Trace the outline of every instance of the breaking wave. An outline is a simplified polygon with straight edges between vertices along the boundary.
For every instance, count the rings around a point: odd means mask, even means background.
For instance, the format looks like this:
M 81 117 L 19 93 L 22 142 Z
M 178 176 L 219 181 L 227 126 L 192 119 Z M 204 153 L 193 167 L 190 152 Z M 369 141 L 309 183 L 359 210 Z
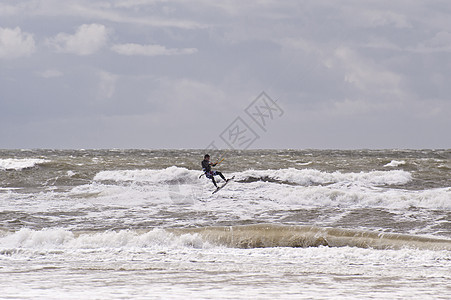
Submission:
M 296 247 L 317 247 L 321 246 L 336 247 L 351 247 L 381 249 L 400 249 L 405 248 L 425 250 L 446 250 L 451 251 L 451 240 L 399 234 L 374 232 L 336 228 L 328 228 L 309 226 L 261 224 L 257 225 L 225 226 L 194 228 L 139 230 L 129 230 L 94 232 L 96 231 L 74 232 L 62 229 L 48 229 L 40 230 L 22 229 L 13 233 L 3 233 L 0 239 L 0 254 L 8 254 L 25 249 L 31 250 L 54 249 L 140 248 L 178 248 L 182 247 L 209 248 L 215 246 L 222 246 L 236 248 Z
M 397 167 L 401 165 L 405 165 L 407 163 L 403 160 L 401 161 L 393 160 L 392 161 L 384 165 L 384 167 Z
M 346 173 L 336 172 L 330 173 L 312 169 L 304 169 L 300 170 L 292 168 L 287 169 L 271 170 L 249 170 L 233 173 L 236 181 L 243 182 L 266 181 L 308 186 L 307 185 L 341 183 L 349 183 L 361 185 L 394 185 L 405 184 L 412 180 L 412 175 L 408 172 L 400 170 L 364 172 L 356 173 Z M 179 183 L 182 181 L 187 183 L 192 182 L 198 182 L 198 177 L 202 172 L 174 166 L 165 169 L 153 170 L 148 169 L 140 170 L 130 170 L 100 171 L 94 178 L 95 181 L 132 182 L 151 183 Z
M 184 168 L 172 166 L 164 169 L 158 169 L 154 170 L 150 169 L 134 170 L 124 170 L 106 171 L 102 171 L 95 175 L 94 181 L 103 181 L 126 182 L 151 183 L 180 183 L 180 181 L 188 182 L 197 180 L 199 175 L 201 172 Z
M 42 159 L 33 159 L 29 158 L 25 159 L 19 159 L 9 158 L 7 159 L 0 159 L 0 170 L 14 170 L 19 171 L 25 169 L 32 168 L 39 164 L 43 164 L 49 161 Z
M 408 172 L 399 170 L 385 171 L 378 171 L 354 173 L 346 173 L 336 172 L 330 173 L 312 169 L 304 169 L 300 170 L 292 168 L 276 170 L 248 170 L 237 174 L 237 181 L 251 181 L 257 179 L 265 180 L 266 179 L 271 179 L 276 181 L 292 183 L 301 185 L 324 184 L 338 183 L 338 182 L 359 184 L 364 185 L 382 185 L 405 184 L 412 180 L 412 175 Z
M 196 233 L 202 236 L 203 239 L 211 243 L 223 245 L 231 247 L 248 248 L 275 247 L 316 247 L 320 246 L 339 247 L 352 247 L 382 249 L 396 249 L 407 248 L 437 250 L 451 250 L 451 240 L 415 236 L 390 233 L 383 233 L 337 228 L 326 228 L 311 226 L 306 226 L 261 224 L 259 225 L 248 225 L 224 227 L 210 227 L 191 229 L 182 229 L 177 232 L 184 233 Z
M 0 240 L 0 253 L 7 251 L 8 253 L 24 249 L 32 250 L 55 249 L 80 249 L 127 248 L 144 248 L 159 247 L 172 248 L 189 247 L 200 248 L 208 244 L 204 242 L 199 234 L 186 234 L 176 235 L 168 232 L 162 229 L 144 230 L 139 231 L 133 230 L 109 231 L 87 231 L 79 232 L 62 229 L 52 229 L 34 230 L 25 228 L 13 233 L 4 233 Z

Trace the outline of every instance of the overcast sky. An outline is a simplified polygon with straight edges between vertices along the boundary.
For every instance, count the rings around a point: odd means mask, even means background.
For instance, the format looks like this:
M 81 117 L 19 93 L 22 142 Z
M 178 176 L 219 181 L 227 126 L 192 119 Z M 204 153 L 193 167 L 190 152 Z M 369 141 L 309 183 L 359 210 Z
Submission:
M 229 147 L 220 136 L 238 116 L 258 137 L 249 148 L 451 148 L 451 1 L 386 0 L 366 1 L 289 1 L 131 0 L 102 1 L 92 0 L 0 0 L 0 148 L 204 148 L 214 141 L 217 147 Z M 267 120 L 265 128 L 260 127 L 244 110 L 264 91 L 281 109 Z

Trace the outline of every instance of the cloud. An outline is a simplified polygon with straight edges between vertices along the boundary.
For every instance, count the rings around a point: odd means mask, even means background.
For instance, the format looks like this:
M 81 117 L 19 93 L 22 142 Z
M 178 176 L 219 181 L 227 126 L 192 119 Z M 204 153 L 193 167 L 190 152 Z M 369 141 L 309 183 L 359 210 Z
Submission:
M 315 53 L 320 52 L 321 48 L 313 42 L 301 37 L 296 38 L 288 37 L 289 38 L 284 38 L 277 40 L 278 39 L 274 40 L 284 48 L 296 50 L 300 50 L 306 53 Z
M 165 46 L 157 45 L 143 45 L 131 43 L 126 44 L 120 44 L 114 45 L 111 49 L 118 54 L 130 56 L 135 55 L 153 56 L 166 55 L 177 55 L 192 54 L 197 52 L 197 48 L 184 48 L 180 49 L 172 48 L 166 48 Z
M 378 50 L 399 51 L 404 51 L 402 50 L 404 49 L 395 43 L 388 40 L 384 38 L 378 37 L 369 37 L 369 41 L 362 44 L 361 47 Z
M 47 40 L 48 44 L 54 48 L 57 52 L 64 53 L 70 53 L 78 55 L 89 55 L 93 54 L 97 52 L 107 43 L 108 37 L 108 32 L 107 28 L 103 25 L 99 24 L 83 24 L 77 28 L 75 34 L 71 35 L 64 33 L 59 33 L 54 37 Z
M 396 13 L 392 11 L 380 10 L 367 10 L 362 13 L 358 15 L 362 23 L 370 27 L 376 27 L 391 26 L 397 28 L 411 28 L 412 26 L 408 20 L 406 16 Z
M 163 3 L 167 1 L 157 0 L 119 0 L 121 1 L 116 1 L 113 5 L 118 8 L 133 8 L 139 6 L 156 5 L 154 4 Z
M 35 52 L 35 42 L 33 37 L 31 34 L 24 32 L 23 33 L 19 27 L 13 29 L 9 28 L 0 28 L 0 59 L 2 58 L 7 59 L 12 58 L 16 58 L 24 56 L 28 56 Z
M 451 52 L 451 33 L 450 33 L 446 31 L 441 31 L 437 33 L 430 39 L 425 41 L 415 48 L 411 48 L 410 50 L 414 52 L 425 53 L 447 52 Z
M 208 27 L 207 25 L 194 21 L 184 19 L 183 17 L 175 18 L 171 18 L 163 17 L 157 13 L 153 12 L 143 15 L 139 13 L 139 9 L 129 11 L 117 10 L 108 5 L 109 4 L 100 7 L 94 3 L 80 3 L 77 1 L 68 6 L 71 9 L 66 9 L 61 13 L 71 16 L 79 16 L 85 18 L 101 20 L 118 23 L 133 24 L 144 26 L 159 27 L 166 27 L 184 29 L 195 29 Z M 61 12 L 55 10 L 55 15 L 60 15 Z M 165 6 L 163 12 L 169 10 Z
M 110 98 L 114 95 L 116 87 L 116 82 L 118 78 L 118 76 L 114 74 L 105 71 L 101 71 L 98 75 L 99 77 L 98 94 L 100 98 L 105 98 L 109 99 Z
M 0 3 L 0 15 L 12 15 L 16 13 L 17 13 L 18 9 L 16 6 Z
M 177 127 L 181 124 L 194 130 L 198 125 L 197 120 L 203 120 L 207 116 L 214 116 L 214 125 L 210 126 L 208 130 L 219 127 L 218 130 L 232 121 L 230 115 L 236 112 L 236 104 L 241 110 L 243 106 L 241 102 L 235 104 L 228 99 L 228 94 L 221 86 L 216 84 L 189 78 L 163 78 L 156 79 L 157 85 L 149 91 L 148 98 L 148 102 L 153 104 L 158 103 L 158 108 L 153 109 L 154 117 L 164 123 L 168 120 L 177 120 L 177 122 L 169 122 L 166 128 L 173 128 Z M 141 113 L 147 113 L 144 109 Z M 205 143 L 211 142 L 209 141 L 202 141 Z
M 194 29 L 207 27 L 207 25 L 196 21 L 188 20 L 183 16 L 169 18 L 167 15 L 174 11 L 184 11 L 184 7 L 180 10 L 175 8 L 182 6 L 189 7 L 194 6 L 187 2 L 185 4 L 172 1 L 158 0 L 116 1 L 76 0 L 66 0 L 62 1 L 50 0 L 43 1 L 33 0 L 28 1 L 8 1 L 11 2 L 20 2 L 22 3 L 6 4 L 0 3 L 0 16 L 17 16 L 22 17 L 26 16 L 30 18 L 38 17 L 39 18 L 44 17 L 48 19 L 55 18 L 80 18 L 86 20 L 96 20 L 96 22 L 103 22 L 140 25 L 143 26 L 185 29 Z
M 60 77 L 64 74 L 60 71 L 55 69 L 49 69 L 39 72 L 35 73 L 39 76 L 45 78 L 53 78 Z
M 401 80 L 401 76 L 369 60 L 363 58 L 358 53 L 347 47 L 340 47 L 336 49 L 335 54 L 337 61 L 344 67 L 345 75 L 344 77 L 345 81 L 351 84 L 357 88 L 366 92 L 373 92 L 377 93 L 384 92 L 392 92 L 396 94 L 394 91 L 398 91 L 399 85 Z
M 36 53 L 29 58 L 0 62 L 0 111 L 2 128 L 20 128 L 24 120 L 78 117 L 81 125 L 88 116 L 93 124 L 102 125 L 101 116 L 111 116 L 110 123 L 94 134 L 112 133 L 101 141 L 92 137 L 91 147 L 120 143 L 126 147 L 139 145 L 156 147 L 201 144 L 204 139 L 186 138 L 180 134 L 180 127 L 189 127 L 191 132 L 214 137 L 245 107 L 243 101 L 252 101 L 262 89 L 280 101 L 287 112 L 285 132 L 291 128 L 312 127 L 310 140 L 296 131 L 291 142 L 283 142 L 282 137 L 274 139 L 273 147 L 280 142 L 292 147 L 375 145 L 382 147 L 407 146 L 420 140 L 425 147 L 440 145 L 449 147 L 448 139 L 431 145 L 432 137 L 446 136 L 445 128 L 450 128 L 451 105 L 449 99 L 451 70 L 447 57 L 451 50 L 451 19 L 448 12 L 451 5 L 415 1 L 407 6 L 399 2 L 347 0 L 337 3 L 330 1 L 262 0 L 243 3 L 237 0 L 218 1 L 200 0 L 187 1 L 173 0 L 45 0 L 22 0 L 18 1 L 0 1 L 0 27 L 22 27 L 19 40 L 27 40 L 25 31 L 33 33 L 30 39 L 36 41 Z M 387 124 L 401 124 L 415 136 L 411 143 L 397 144 L 386 141 L 383 130 L 372 126 L 382 120 Z M 34 136 L 25 129 L 22 135 L 3 139 L 7 145 L 20 145 Z M 340 128 L 372 132 L 357 142 L 347 134 L 332 129 Z M 53 138 L 53 145 L 87 147 L 82 131 L 76 145 L 69 139 L 62 141 Z M 421 117 L 423 126 L 431 122 L 420 137 L 413 127 Z M 211 126 L 203 126 L 205 115 L 215 116 Z M 118 134 L 115 130 L 129 121 L 133 122 Z M 146 132 L 154 132 L 154 139 L 146 139 Z M 67 125 L 68 135 L 73 135 L 75 130 Z M 17 49 L 9 51 L 10 55 L 18 55 Z M 57 52 L 78 54 L 58 56 Z M 54 131 L 63 131 L 59 126 L 53 126 Z M 78 55 L 95 54 L 81 59 Z M 398 130 L 399 138 L 404 137 L 402 130 Z M 133 124 L 134 115 L 141 120 Z M 142 131 L 137 132 L 134 127 L 141 126 Z M 28 147 L 37 147 L 31 141 Z M 139 144 L 132 141 L 147 141 Z

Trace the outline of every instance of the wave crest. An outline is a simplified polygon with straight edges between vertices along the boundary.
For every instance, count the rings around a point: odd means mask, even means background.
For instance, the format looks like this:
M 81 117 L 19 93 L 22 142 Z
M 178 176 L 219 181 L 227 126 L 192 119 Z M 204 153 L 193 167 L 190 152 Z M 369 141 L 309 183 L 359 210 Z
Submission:
M 225 226 L 175 230 L 175 232 L 184 233 L 197 233 L 205 240 L 212 243 L 231 247 L 246 248 L 279 247 L 316 247 L 320 246 L 339 247 L 352 247 L 382 249 L 394 249 L 409 248 L 435 250 L 451 250 L 451 240 L 415 236 L 390 233 L 381 233 L 357 230 L 334 228 L 326 228 L 311 226 L 281 225 L 266 224 L 261 224 L 257 225 Z
M 301 169 L 287 168 L 289 169 L 271 170 L 248 170 L 237 174 L 236 180 L 241 181 L 254 181 L 258 180 L 267 181 L 272 181 L 302 185 L 308 186 L 314 184 L 330 184 L 342 182 L 343 183 L 349 183 L 365 185 L 384 185 L 405 184 L 412 180 L 412 175 L 408 172 L 400 170 L 363 172 L 357 173 L 346 173 L 336 172 L 330 173 L 312 169 Z
M 43 164 L 49 161 L 42 159 L 33 159 L 29 158 L 25 159 L 19 159 L 9 158 L 7 159 L 0 159 L 0 170 L 14 170 L 19 171 L 25 169 L 32 168 L 39 164 Z
M 62 229 L 50 229 L 38 230 L 24 229 L 11 233 L 3 233 L 0 239 L 0 251 L 9 254 L 23 250 L 64 249 L 145 248 L 169 248 L 176 249 L 185 247 L 196 248 L 209 248 L 213 245 L 237 248 L 295 247 L 317 247 L 321 246 L 336 247 L 350 247 L 384 249 L 400 249 L 405 248 L 431 250 L 451 250 L 451 240 L 399 234 L 374 232 L 348 229 L 306 226 L 268 224 L 260 224 L 256 225 L 220 226 L 193 228 L 107 231 L 99 232 L 94 231 L 74 232 Z
M 241 182 L 263 181 L 290 184 L 307 186 L 312 185 L 340 183 L 372 186 L 377 185 L 384 185 L 405 184 L 412 180 L 412 175 L 408 172 L 400 170 L 380 171 L 353 173 L 346 173 L 336 172 L 330 173 L 312 169 L 301 169 L 287 168 L 289 169 L 269 170 L 247 170 L 240 172 L 236 172 L 229 175 L 235 175 L 235 180 Z M 160 183 L 169 184 L 192 183 L 199 183 L 198 176 L 203 173 L 200 171 L 173 166 L 164 169 L 150 170 L 152 169 L 134 170 L 126 170 L 104 171 L 99 172 L 94 178 L 95 181 L 132 182 L 147 183 Z
M 97 173 L 94 178 L 94 181 L 103 181 L 126 182 L 151 183 L 177 184 L 196 181 L 201 171 L 189 170 L 185 168 L 172 166 L 164 169 L 158 169 L 126 170 L 104 171 Z

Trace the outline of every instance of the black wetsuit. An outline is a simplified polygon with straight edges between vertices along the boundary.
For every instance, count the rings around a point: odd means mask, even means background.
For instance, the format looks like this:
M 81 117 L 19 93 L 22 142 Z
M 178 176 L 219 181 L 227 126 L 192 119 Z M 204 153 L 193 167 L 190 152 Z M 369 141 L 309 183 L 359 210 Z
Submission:
M 212 179 L 213 184 L 217 187 L 217 186 L 216 182 L 214 178 L 215 175 L 219 175 L 225 182 L 226 180 L 226 179 L 222 173 L 218 171 L 212 171 L 211 168 L 212 164 L 208 161 L 204 159 L 201 164 L 204 172 L 207 178 Z
M 211 172 L 211 167 L 210 162 L 204 159 L 201 164 L 202 164 L 203 171 L 206 173 L 209 172 Z

